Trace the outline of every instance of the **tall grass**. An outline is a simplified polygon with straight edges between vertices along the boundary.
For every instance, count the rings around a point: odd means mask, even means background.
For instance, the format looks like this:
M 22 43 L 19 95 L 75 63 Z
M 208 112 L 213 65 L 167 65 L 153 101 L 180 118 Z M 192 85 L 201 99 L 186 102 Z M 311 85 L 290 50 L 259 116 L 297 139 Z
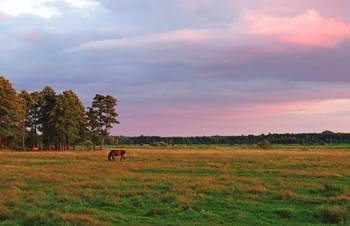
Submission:
M 328 223 L 349 224 L 350 198 L 350 152 L 346 150 L 319 150 L 279 149 L 265 150 L 243 149 L 224 147 L 207 148 L 179 147 L 172 148 L 142 147 L 127 148 L 126 162 L 107 162 L 108 151 L 42 152 L 22 152 L 0 151 L 0 225 L 157 225 L 310 225 Z

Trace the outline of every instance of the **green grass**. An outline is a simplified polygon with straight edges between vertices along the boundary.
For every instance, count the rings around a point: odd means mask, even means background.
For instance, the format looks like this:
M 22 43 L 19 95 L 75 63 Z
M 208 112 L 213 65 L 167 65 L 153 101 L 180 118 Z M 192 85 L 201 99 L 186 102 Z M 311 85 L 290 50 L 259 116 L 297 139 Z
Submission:
M 350 152 L 346 149 L 314 149 L 302 150 L 300 148 L 282 147 L 269 150 L 243 149 L 235 147 L 176 147 L 171 148 L 139 147 L 125 147 L 127 153 L 125 162 L 107 162 L 108 150 L 99 151 L 45 152 L 22 152 L 0 151 L 0 225 L 315 225 L 350 224 Z

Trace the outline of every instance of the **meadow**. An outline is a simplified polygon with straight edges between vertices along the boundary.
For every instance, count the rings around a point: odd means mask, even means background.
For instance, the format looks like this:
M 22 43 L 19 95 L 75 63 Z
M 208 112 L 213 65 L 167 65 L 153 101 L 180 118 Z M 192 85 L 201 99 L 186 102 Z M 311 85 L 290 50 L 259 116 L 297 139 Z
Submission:
M 346 149 L 302 149 L 298 147 L 286 148 L 280 147 L 268 150 L 208 146 L 202 147 L 126 147 L 126 162 L 107 162 L 108 149 L 101 151 L 26 152 L 0 151 L 0 225 L 324 225 L 341 224 L 350 225 L 350 151 Z

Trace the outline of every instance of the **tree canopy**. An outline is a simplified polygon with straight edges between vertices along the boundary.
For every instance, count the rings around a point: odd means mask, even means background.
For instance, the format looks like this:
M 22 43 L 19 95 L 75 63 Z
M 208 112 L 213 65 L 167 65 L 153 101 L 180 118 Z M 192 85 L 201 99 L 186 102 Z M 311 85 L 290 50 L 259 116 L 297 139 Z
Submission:
M 109 131 L 113 126 L 113 124 L 119 124 L 119 121 L 117 119 L 118 115 L 115 110 L 115 107 L 118 101 L 113 97 L 109 95 L 106 96 L 98 94 L 97 93 L 92 102 L 92 106 L 88 108 L 87 117 L 88 115 L 88 124 L 90 129 L 90 133 L 93 138 L 93 142 L 97 140 L 94 138 L 100 138 L 100 150 L 102 150 L 105 138 L 109 135 Z
M 4 77 L 0 75 L 0 148 L 4 148 L 12 145 L 16 138 L 20 133 L 20 116 L 17 95 L 15 90 L 10 82 Z

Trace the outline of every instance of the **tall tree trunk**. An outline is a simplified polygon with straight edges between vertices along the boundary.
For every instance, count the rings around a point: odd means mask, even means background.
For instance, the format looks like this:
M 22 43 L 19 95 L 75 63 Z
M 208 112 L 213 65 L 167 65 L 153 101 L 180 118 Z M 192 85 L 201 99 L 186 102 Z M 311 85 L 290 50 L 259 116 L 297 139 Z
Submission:
M 38 125 L 34 124 L 35 136 L 35 145 L 33 146 L 38 147 L 38 137 L 37 130 L 37 126 Z
M 25 151 L 25 138 L 23 134 L 22 139 L 22 150 Z
M 0 149 L 6 148 L 5 147 L 2 143 L 2 137 L 0 135 Z

